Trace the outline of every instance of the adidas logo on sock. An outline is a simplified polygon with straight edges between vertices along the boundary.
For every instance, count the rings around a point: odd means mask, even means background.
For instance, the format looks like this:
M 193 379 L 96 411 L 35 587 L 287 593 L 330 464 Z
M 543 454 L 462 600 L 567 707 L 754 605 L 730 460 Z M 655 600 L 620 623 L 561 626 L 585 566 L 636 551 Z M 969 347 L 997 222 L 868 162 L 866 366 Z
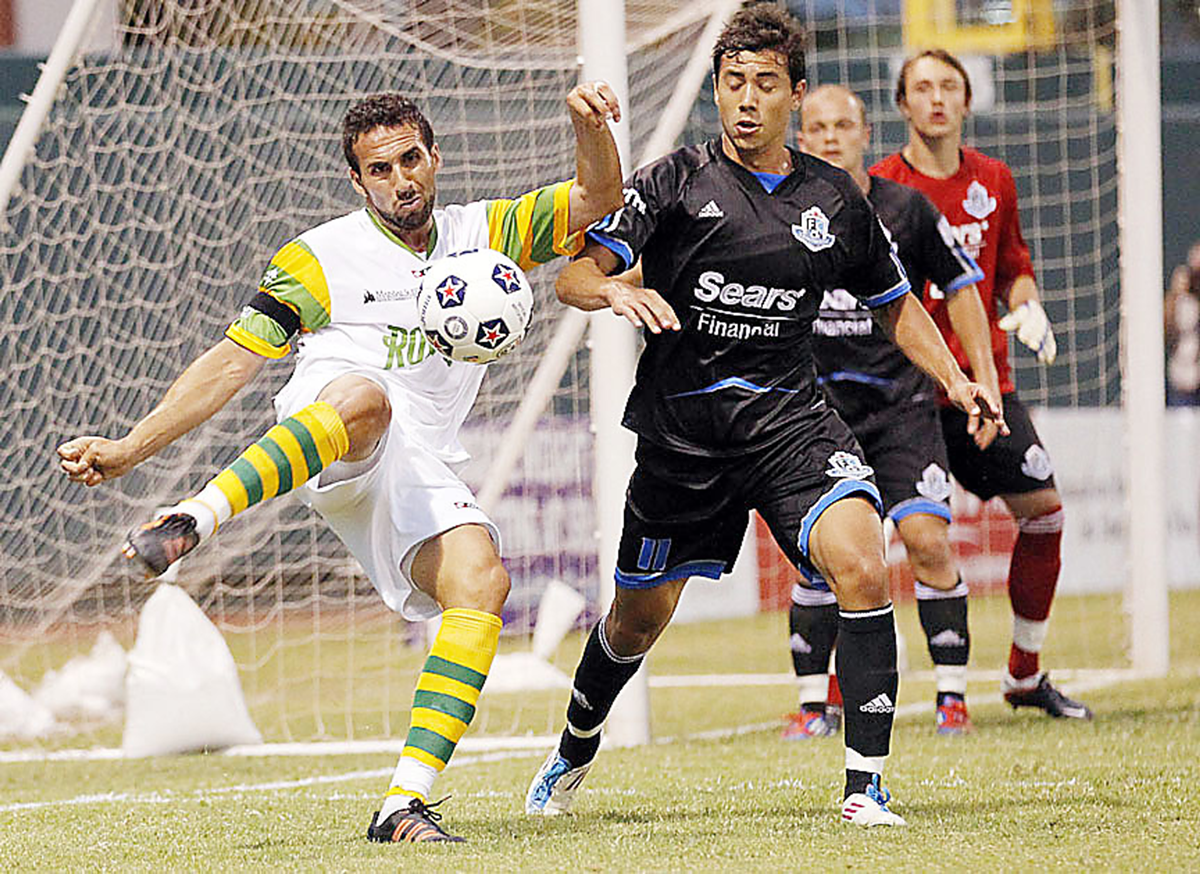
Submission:
M 724 218 L 724 213 L 714 200 L 709 200 L 697 213 L 697 218 Z
M 948 628 L 929 639 L 929 645 L 940 647 L 961 647 L 966 645 L 966 640 L 957 632 L 953 629 Z
M 868 702 L 860 706 L 859 710 L 862 712 L 880 714 L 894 712 L 894 704 L 886 693 L 881 693 Z

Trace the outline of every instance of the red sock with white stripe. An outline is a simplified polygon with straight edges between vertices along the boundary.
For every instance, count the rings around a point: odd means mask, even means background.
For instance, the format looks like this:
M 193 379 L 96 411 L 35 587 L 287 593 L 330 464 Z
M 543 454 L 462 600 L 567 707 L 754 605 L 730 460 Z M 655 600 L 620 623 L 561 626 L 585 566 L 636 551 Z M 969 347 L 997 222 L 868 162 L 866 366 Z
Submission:
M 1051 513 L 1018 521 L 1019 533 L 1012 553 L 1008 586 L 1014 617 L 1013 637 L 1008 668 L 1009 676 L 1018 687 L 1035 683 L 1039 673 L 1039 654 L 1046 636 L 1049 615 L 1061 567 L 1061 541 L 1064 514 L 1059 507 Z

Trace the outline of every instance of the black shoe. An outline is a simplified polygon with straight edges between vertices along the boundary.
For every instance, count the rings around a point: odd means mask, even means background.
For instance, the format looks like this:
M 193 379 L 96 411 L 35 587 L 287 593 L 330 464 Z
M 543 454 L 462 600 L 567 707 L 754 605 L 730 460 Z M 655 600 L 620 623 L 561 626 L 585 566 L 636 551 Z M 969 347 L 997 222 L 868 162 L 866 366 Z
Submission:
M 139 564 L 145 579 L 152 579 L 164 573 L 170 565 L 196 547 L 200 539 L 196 529 L 196 519 L 190 515 L 182 512 L 162 516 L 130 531 L 122 548 L 125 557 Z
M 463 838 L 449 834 L 440 827 L 441 814 L 431 809 L 447 799 L 428 805 L 414 797 L 407 808 L 396 811 L 381 823 L 377 823 L 379 812 L 375 812 L 367 831 L 367 839 L 378 842 L 464 842 Z
M 1043 710 L 1052 717 L 1090 720 L 1094 717 L 1092 711 L 1084 704 L 1068 698 L 1050 683 L 1047 673 L 1042 673 L 1035 688 L 1027 691 L 1013 690 L 1005 692 L 1004 699 L 1015 709 L 1021 707 L 1035 707 Z

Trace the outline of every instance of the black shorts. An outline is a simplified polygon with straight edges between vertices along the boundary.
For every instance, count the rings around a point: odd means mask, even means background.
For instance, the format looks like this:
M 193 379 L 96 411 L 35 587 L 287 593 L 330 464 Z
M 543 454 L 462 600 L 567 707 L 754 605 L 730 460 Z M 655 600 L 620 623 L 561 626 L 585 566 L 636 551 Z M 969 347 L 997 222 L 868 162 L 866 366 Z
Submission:
M 1014 392 L 1003 396 L 1004 415 L 1011 435 L 997 437 L 986 450 L 980 451 L 967 431 L 967 415 L 956 408 L 944 407 L 940 410 L 943 435 L 948 452 L 951 473 L 963 487 L 985 501 L 998 495 L 1027 493 L 1055 486 L 1052 463 L 1038 436 L 1027 411 Z
M 716 458 L 680 453 L 643 440 L 638 441 L 635 469 L 628 487 L 615 581 L 622 588 L 650 588 L 672 580 L 700 576 L 716 579 L 730 570 L 738 555 L 751 509 L 759 511 L 785 555 L 809 577 L 819 576 L 807 558 L 810 530 L 825 509 L 842 498 L 860 494 L 880 508 L 880 496 L 851 432 L 831 410 L 824 406 L 794 430 L 789 438 L 741 456 Z
M 846 421 L 863 450 L 865 461 L 875 470 L 875 480 L 881 493 L 884 513 L 897 522 L 909 515 L 920 513 L 930 514 L 951 521 L 949 463 L 937 404 L 932 400 L 911 399 L 881 406 L 876 393 L 875 403 L 855 405 Z

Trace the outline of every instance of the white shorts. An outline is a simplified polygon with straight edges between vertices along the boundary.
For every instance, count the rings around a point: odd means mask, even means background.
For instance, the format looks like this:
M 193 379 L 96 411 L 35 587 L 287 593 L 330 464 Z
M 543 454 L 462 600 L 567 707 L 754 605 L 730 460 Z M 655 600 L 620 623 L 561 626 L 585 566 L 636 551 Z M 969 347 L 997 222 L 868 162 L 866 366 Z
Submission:
M 357 462 L 335 462 L 295 492 L 304 504 L 318 512 L 360 563 L 387 606 L 412 622 L 437 616 L 441 609 L 431 596 L 415 587 L 410 568 L 419 547 L 426 541 L 462 524 L 477 524 L 486 528 L 499 554 L 501 541 L 497 526 L 475 502 L 474 495 L 456 473 L 463 465 L 448 466 L 433 452 L 407 434 L 399 417 L 395 417 L 371 458 Z M 331 379 L 330 375 L 292 378 L 274 399 L 277 417 L 281 421 L 314 401 Z M 374 380 L 387 392 L 387 387 L 369 373 L 349 370 L 335 375 L 355 375 Z

